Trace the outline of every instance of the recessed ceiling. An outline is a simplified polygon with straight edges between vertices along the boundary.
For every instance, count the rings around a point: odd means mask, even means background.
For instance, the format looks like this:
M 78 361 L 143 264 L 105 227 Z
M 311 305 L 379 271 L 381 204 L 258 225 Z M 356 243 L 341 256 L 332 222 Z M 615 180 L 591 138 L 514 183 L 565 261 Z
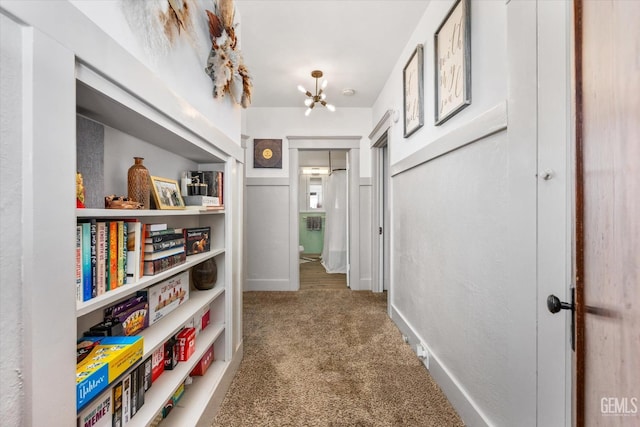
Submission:
M 372 107 L 389 76 L 392 69 L 423 14 L 429 0 L 390 1 L 374 0 L 236 0 L 235 4 L 241 18 L 240 35 L 241 51 L 253 80 L 252 107 L 294 107 L 305 108 L 303 103 L 305 98 L 296 88 L 299 83 L 311 91 L 316 82 L 311 76 L 311 70 L 321 69 L 329 83 L 326 91 L 327 101 L 338 107 Z M 355 90 L 355 96 L 344 96 L 342 92 L 346 88 Z

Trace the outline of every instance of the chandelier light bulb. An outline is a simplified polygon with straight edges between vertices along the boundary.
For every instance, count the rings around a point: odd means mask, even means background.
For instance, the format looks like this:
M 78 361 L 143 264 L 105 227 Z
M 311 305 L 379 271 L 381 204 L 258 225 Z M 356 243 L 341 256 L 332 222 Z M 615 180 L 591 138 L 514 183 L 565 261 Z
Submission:
M 324 79 L 321 85 L 321 90 L 322 88 L 324 90 L 327 86 L 328 84 L 328 80 L 325 79 L 325 81 Z
M 335 110 L 335 106 L 331 104 L 326 104 L 326 107 L 329 111 L 334 112 Z
M 308 98 L 304 101 L 305 106 L 309 107 L 313 101 L 312 99 Z
M 322 100 L 325 100 L 326 98 L 326 94 L 322 93 L 320 96 L 321 101 Z
M 298 85 L 297 88 L 299 91 L 306 94 L 307 92 L 307 91 L 302 85 Z
M 309 116 L 311 112 L 311 110 L 313 109 L 309 108 L 305 111 L 305 116 Z

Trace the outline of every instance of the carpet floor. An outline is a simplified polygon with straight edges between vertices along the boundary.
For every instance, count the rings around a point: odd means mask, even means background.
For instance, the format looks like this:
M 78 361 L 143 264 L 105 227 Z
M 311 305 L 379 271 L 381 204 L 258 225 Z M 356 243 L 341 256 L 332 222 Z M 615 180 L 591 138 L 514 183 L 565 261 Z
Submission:
M 386 314 L 386 294 L 377 294 L 366 291 L 352 291 L 345 288 L 316 286 L 295 292 L 244 292 L 244 358 L 212 425 L 216 427 L 275 426 L 458 426 L 464 425 L 442 392 L 408 345 L 402 339 L 400 332 Z

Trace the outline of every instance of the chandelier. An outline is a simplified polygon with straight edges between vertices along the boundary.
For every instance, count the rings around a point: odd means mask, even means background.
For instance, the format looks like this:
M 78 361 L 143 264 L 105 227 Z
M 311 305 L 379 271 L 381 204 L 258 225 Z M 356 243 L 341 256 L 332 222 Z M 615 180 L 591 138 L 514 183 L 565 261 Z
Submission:
M 319 70 L 315 70 L 311 72 L 311 76 L 315 79 L 315 95 L 305 89 L 302 85 L 298 85 L 298 90 L 303 93 L 308 97 L 304 102 L 305 106 L 309 107 L 305 112 L 305 116 L 308 116 L 310 114 L 316 103 L 319 103 L 330 111 L 332 112 L 335 111 L 335 106 L 326 102 L 326 96 L 324 90 L 329 82 L 325 78 L 322 82 L 319 89 L 318 86 L 318 79 L 323 76 L 323 72 Z

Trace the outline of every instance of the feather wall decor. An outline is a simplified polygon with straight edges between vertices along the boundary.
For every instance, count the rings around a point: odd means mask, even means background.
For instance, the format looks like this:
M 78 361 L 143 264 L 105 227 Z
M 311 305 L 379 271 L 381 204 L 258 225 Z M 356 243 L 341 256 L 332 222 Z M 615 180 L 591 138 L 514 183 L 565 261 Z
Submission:
M 153 57 L 165 56 L 177 38 L 182 35 L 186 36 L 191 44 L 195 46 L 197 39 L 192 20 L 194 7 L 193 0 L 123 0 L 122 5 L 125 17 L 129 25 L 142 39 L 145 50 Z
M 215 12 L 207 10 L 212 47 L 207 62 L 206 72 L 213 81 L 213 98 L 223 98 L 226 93 L 230 94 L 234 102 L 247 109 L 251 102 L 252 81 L 243 59 L 242 54 L 237 47 L 237 39 L 235 33 L 234 21 L 235 11 L 232 0 L 219 0 Z

